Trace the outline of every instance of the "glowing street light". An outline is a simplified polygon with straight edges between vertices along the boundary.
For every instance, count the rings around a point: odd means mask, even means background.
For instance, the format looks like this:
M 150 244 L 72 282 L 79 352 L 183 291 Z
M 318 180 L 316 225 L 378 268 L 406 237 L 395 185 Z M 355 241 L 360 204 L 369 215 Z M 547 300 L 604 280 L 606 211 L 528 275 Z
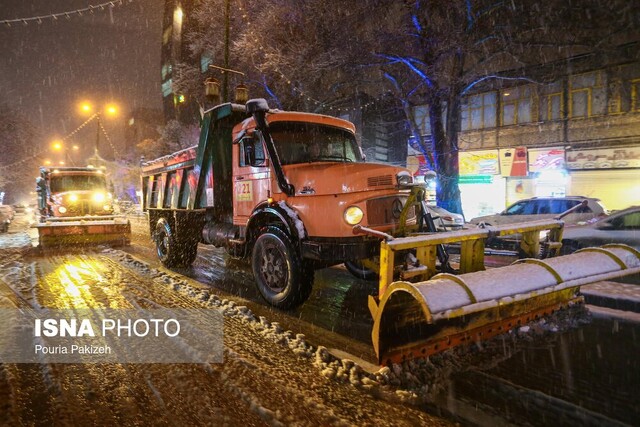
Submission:
M 61 140 L 54 140 L 51 145 L 53 149 L 53 150 L 58 151 L 62 150 L 63 146 L 63 144 Z
M 101 121 L 102 116 L 113 117 L 117 116 L 119 111 L 118 107 L 115 103 L 111 102 L 104 105 L 102 109 L 94 112 L 94 108 L 92 104 L 88 101 L 82 101 L 78 106 L 79 111 L 84 115 L 93 114 L 89 120 L 95 118 L 97 123 L 96 136 L 94 151 L 95 158 L 99 158 L 98 150 L 101 130 L 102 126 Z

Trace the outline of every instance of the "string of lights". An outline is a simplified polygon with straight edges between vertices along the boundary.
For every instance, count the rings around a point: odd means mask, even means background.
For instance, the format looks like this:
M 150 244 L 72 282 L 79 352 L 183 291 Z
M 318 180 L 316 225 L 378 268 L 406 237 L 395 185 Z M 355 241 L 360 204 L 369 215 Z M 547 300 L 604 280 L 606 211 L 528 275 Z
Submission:
M 115 147 L 106 130 L 102 124 L 102 122 L 99 122 L 99 125 L 102 132 L 105 138 L 113 151 L 115 158 L 119 158 L 120 157 L 118 152 Z
M 10 164 L 0 166 L 0 169 L 12 168 L 26 163 L 34 160 L 43 155 L 50 148 L 45 147 L 34 153 L 30 156 L 22 159 Z M 97 116 L 97 114 L 90 117 L 84 122 L 71 132 L 62 138 L 58 140 L 63 143 L 74 137 L 74 136 Z
M 102 11 L 108 8 L 112 8 L 123 5 L 125 3 L 130 3 L 135 0 L 112 0 L 106 2 L 94 5 L 90 5 L 84 8 L 68 11 L 48 14 L 44 15 L 0 20 L 0 25 L 3 24 L 10 28 L 14 24 L 20 24 L 27 25 L 34 22 L 40 24 L 43 22 L 48 20 L 52 21 L 56 21 L 60 18 L 70 19 L 74 16 L 83 16 L 84 13 L 88 13 L 92 14 L 96 11 Z

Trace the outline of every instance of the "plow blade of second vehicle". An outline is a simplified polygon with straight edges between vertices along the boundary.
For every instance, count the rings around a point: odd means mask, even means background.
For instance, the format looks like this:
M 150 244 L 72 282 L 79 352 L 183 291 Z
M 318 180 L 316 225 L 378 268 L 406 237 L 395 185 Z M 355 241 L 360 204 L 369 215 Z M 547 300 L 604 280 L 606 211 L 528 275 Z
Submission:
M 428 356 L 458 345 L 482 341 L 548 314 L 582 299 L 579 294 L 580 286 L 640 272 L 640 252 L 626 245 L 608 245 L 601 248 L 588 248 L 569 255 L 542 260 L 532 259 L 523 259 L 509 266 L 455 276 L 450 274 L 440 274 L 427 281 L 417 283 L 393 282 L 380 297 L 379 303 L 371 298 L 370 307 L 374 320 L 372 335 L 373 344 L 380 363 L 385 364 L 398 363 L 408 359 Z
M 86 221 L 84 220 L 72 221 L 48 222 L 36 225 L 39 237 L 39 243 L 41 247 L 51 247 L 72 244 L 90 245 L 99 244 L 126 245 L 130 243 L 131 227 L 129 221 L 118 219 L 110 220 L 96 220 Z

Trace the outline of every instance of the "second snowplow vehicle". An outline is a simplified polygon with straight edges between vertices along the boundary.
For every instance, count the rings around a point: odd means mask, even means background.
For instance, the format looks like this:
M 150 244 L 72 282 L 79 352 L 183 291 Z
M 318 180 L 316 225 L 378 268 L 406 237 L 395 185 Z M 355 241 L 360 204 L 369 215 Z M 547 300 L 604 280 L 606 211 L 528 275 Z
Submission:
M 114 214 L 112 195 L 109 191 L 106 178 L 102 170 L 88 167 L 40 167 L 40 175 L 36 181 L 36 188 L 38 196 L 39 220 L 35 226 L 38 230 L 40 247 L 57 246 L 65 244 L 96 244 L 105 243 L 121 245 L 130 244 L 131 225 L 125 217 Z

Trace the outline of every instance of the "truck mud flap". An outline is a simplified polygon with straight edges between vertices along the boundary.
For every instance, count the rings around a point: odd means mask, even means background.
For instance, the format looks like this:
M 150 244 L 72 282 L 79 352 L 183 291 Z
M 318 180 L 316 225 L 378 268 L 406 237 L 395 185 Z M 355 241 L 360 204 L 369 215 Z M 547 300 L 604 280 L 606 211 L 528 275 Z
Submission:
M 91 245 L 103 244 L 118 245 L 126 245 L 130 244 L 131 227 L 129 222 L 119 222 L 109 221 L 101 222 L 96 221 L 87 223 L 79 222 L 66 222 L 39 224 L 37 227 L 39 236 L 39 243 L 41 247 L 54 247 L 68 244 Z
M 398 363 L 408 359 L 427 356 L 463 344 L 482 341 L 582 300 L 579 294 L 580 286 L 640 272 L 640 252 L 626 245 L 613 244 L 598 248 L 587 248 L 570 255 L 541 260 L 535 259 L 523 259 L 509 266 L 459 275 L 439 274 L 427 281 L 418 283 L 392 282 L 378 300 L 370 296 L 369 307 L 374 319 L 372 340 L 380 364 Z

